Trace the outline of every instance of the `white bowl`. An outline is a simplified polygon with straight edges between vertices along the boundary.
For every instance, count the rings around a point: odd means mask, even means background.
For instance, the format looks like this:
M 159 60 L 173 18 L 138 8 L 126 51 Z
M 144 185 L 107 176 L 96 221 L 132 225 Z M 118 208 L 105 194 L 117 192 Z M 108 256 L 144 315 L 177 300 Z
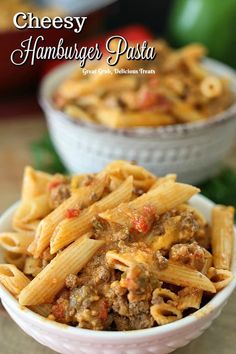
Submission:
M 236 104 L 232 105 L 228 110 L 206 121 L 155 128 L 144 127 L 131 129 L 110 129 L 97 124 L 87 124 L 81 121 L 76 121 L 54 107 L 52 100 L 52 95 L 60 83 L 78 64 L 73 62 L 64 64 L 55 69 L 46 76 L 41 85 L 39 101 L 46 116 L 50 134 L 55 147 L 68 170 L 72 173 L 81 172 L 95 172 L 100 170 L 111 161 L 119 159 L 134 160 L 157 175 L 163 175 L 173 172 L 177 173 L 180 180 L 189 183 L 195 184 L 215 175 L 230 148 L 235 137 L 236 117 Z M 205 59 L 205 67 L 210 71 L 228 77 L 232 80 L 232 89 L 236 94 L 236 72 L 215 60 Z
M 235 277 L 230 284 L 220 292 L 205 306 L 193 314 L 173 323 L 158 327 L 147 329 L 122 332 L 95 331 L 71 327 L 48 320 L 38 315 L 26 308 L 21 308 L 16 300 L 4 287 L 0 285 L 0 296 L 3 305 L 15 322 L 29 335 L 42 344 L 60 353 L 69 354 L 73 353 L 78 354 L 148 354 L 152 353 L 157 354 L 165 354 L 185 345 L 202 334 L 202 332 L 210 326 L 212 322 L 219 314 L 236 286 Z M 198 208 L 204 214 L 208 221 L 210 221 L 211 210 L 214 204 L 203 196 L 196 196 L 191 199 L 191 204 Z M 10 230 L 12 215 L 17 206 L 14 205 L 4 213 L 0 219 L 0 231 Z M 236 277 L 236 252 L 232 264 L 232 271 Z M 236 241 L 236 229 L 235 231 L 235 243 Z

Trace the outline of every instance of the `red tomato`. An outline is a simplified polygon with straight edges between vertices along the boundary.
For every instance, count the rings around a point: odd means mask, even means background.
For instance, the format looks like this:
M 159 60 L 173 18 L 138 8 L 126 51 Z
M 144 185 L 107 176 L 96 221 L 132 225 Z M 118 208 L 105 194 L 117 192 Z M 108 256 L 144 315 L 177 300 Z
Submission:
M 58 180 L 57 180 L 50 182 L 48 185 L 48 189 L 51 190 L 54 188 L 55 188 L 62 184 L 62 181 Z
M 65 308 L 63 303 L 58 304 L 58 303 L 54 305 L 53 305 L 52 309 L 52 313 L 58 321 L 59 320 L 63 320 L 65 316 Z
M 156 93 L 153 93 L 147 89 L 144 89 L 140 91 L 139 96 L 139 108 L 143 110 L 150 108 L 156 105 L 157 101 L 157 97 Z
M 161 109 L 160 110 L 164 112 L 168 112 L 169 111 L 171 107 L 171 103 L 168 98 L 167 98 L 163 95 L 162 94 L 158 94 L 157 97 L 157 107 Z
M 104 321 L 106 321 L 108 317 L 108 302 L 105 300 L 103 300 L 100 305 L 99 318 Z
M 138 215 L 140 216 L 134 216 L 133 220 L 132 221 L 132 226 L 134 230 L 139 232 L 142 233 L 146 234 L 149 230 L 150 227 L 148 218 L 142 215 Z
M 69 219 L 71 218 L 78 217 L 80 213 L 80 210 L 78 209 L 67 209 L 65 213 L 65 217 Z

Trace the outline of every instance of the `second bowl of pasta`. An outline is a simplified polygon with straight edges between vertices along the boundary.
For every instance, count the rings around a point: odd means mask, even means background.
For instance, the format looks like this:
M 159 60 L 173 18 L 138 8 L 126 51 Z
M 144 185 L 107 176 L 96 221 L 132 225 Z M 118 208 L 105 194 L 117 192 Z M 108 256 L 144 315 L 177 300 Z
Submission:
M 46 116 L 50 134 L 56 149 L 70 172 L 97 171 L 113 160 L 118 159 L 134 160 L 160 176 L 175 171 L 181 180 L 190 183 L 198 183 L 207 178 L 212 176 L 217 172 L 235 137 L 236 115 L 235 97 L 236 87 L 236 75 L 232 69 L 212 59 L 202 59 L 204 51 L 201 47 L 193 45 L 173 52 L 160 43 L 159 48 L 159 60 L 155 67 L 155 74 L 140 74 L 138 70 L 143 64 L 148 71 L 153 64 L 121 62 L 125 69 L 119 68 L 121 74 L 99 74 L 99 70 L 104 69 L 104 63 L 91 63 L 91 74 L 83 74 L 75 62 L 64 64 L 53 71 L 44 79 L 40 92 L 40 102 Z M 161 64 L 164 59 L 165 65 Z

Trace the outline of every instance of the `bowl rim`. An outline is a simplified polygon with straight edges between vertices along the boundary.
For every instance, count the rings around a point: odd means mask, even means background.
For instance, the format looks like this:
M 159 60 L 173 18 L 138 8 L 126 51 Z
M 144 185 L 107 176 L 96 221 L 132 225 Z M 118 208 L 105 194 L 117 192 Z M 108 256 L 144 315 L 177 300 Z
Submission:
M 108 342 L 115 339 L 126 339 L 131 341 L 134 339 L 139 337 L 143 339 L 152 336 L 168 334 L 179 329 L 183 329 L 194 324 L 198 321 L 205 319 L 208 316 L 215 310 L 222 308 L 236 287 L 236 264 L 234 264 L 235 270 L 233 273 L 234 277 L 229 285 L 218 293 L 204 306 L 192 314 L 185 317 L 177 321 L 165 325 L 144 329 L 124 331 L 99 331 L 74 327 L 56 322 L 43 317 L 29 309 L 25 307 L 20 306 L 17 300 L 0 284 L 0 301 L 1 299 L 4 307 L 6 301 L 6 307 L 10 307 L 13 312 L 18 313 L 19 317 L 23 317 L 27 318 L 38 325 L 42 326 L 50 331 L 58 331 L 64 334 L 68 334 L 78 336 L 82 335 L 94 338 L 104 339 Z M 201 204 L 210 212 L 215 204 L 207 198 L 201 195 L 195 195 L 192 199 Z M 0 227 L 7 219 L 11 217 L 19 202 L 14 204 L 3 213 L 0 218 Z M 234 242 L 236 242 L 236 226 L 234 228 Z M 235 253 L 234 258 L 234 263 L 236 263 Z
M 200 120 L 196 122 L 178 124 L 156 127 L 145 127 L 123 128 L 111 128 L 98 123 L 87 122 L 77 119 L 75 119 L 62 111 L 54 107 L 52 100 L 52 91 L 48 97 L 45 91 L 52 78 L 59 84 L 62 80 L 54 79 L 61 70 L 66 68 L 71 71 L 79 64 L 74 61 L 62 63 L 56 67 L 51 69 L 49 73 L 45 75 L 40 84 L 38 94 L 38 101 L 44 112 L 52 112 L 62 119 L 66 120 L 69 123 L 82 128 L 86 128 L 90 130 L 108 133 L 115 135 L 126 135 L 135 137 L 164 136 L 176 136 L 189 133 L 196 133 L 206 129 L 210 129 L 214 126 L 222 125 L 226 122 L 235 119 L 236 121 L 236 101 L 227 109 L 205 120 Z M 221 70 L 225 72 L 225 75 L 230 76 L 232 86 L 231 88 L 234 93 L 236 99 L 236 72 L 233 68 L 214 59 L 206 57 L 203 60 L 203 65 L 205 65 L 209 71 L 214 73 L 214 71 Z M 68 74 L 67 72 L 64 77 Z

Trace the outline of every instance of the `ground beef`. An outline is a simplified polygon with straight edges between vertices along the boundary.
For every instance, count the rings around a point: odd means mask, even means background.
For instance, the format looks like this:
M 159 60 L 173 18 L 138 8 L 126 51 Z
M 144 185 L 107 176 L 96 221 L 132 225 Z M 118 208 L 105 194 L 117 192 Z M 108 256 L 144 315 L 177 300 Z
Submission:
M 54 188 L 53 187 L 50 191 L 50 195 L 49 199 L 50 205 L 52 208 L 53 209 L 57 208 L 61 203 L 70 197 L 70 185 L 66 183 L 62 183 L 60 184 Z
M 95 269 L 94 270 L 94 275 L 93 273 L 94 281 L 97 284 L 103 282 L 107 283 L 108 282 L 109 282 L 111 276 L 111 272 L 109 268 L 108 270 L 108 267 L 104 265 L 102 265 Z
M 73 274 L 69 274 L 66 278 L 65 280 L 65 284 L 67 288 L 72 289 L 76 288 L 77 284 L 78 278 L 77 276 Z
M 194 242 L 190 244 L 177 244 L 171 247 L 171 249 L 169 255 L 169 259 L 192 267 L 193 268 L 198 270 L 201 271 L 204 265 L 205 261 L 205 254 L 203 248 L 200 246 L 195 242 Z
M 150 303 L 147 301 L 136 301 L 138 302 L 133 302 L 129 303 L 129 316 L 136 316 L 142 313 L 148 314 L 150 311 Z
M 164 257 L 160 251 L 157 251 L 155 254 L 156 259 L 157 267 L 159 270 L 163 270 L 163 269 L 167 268 L 168 264 L 168 259 Z
M 115 314 L 114 313 L 113 318 L 115 325 L 115 329 L 119 331 L 125 331 L 130 330 L 130 322 L 128 317 L 121 316 L 117 314 Z
M 120 331 L 124 331 L 138 329 L 151 328 L 154 324 L 154 320 L 150 314 L 147 314 L 143 313 L 136 316 L 126 317 L 120 316 L 116 314 L 113 315 L 113 319 L 117 330 Z
M 193 237 L 197 233 L 199 229 L 199 225 L 193 214 L 190 212 L 184 212 L 181 214 L 180 227 L 180 235 L 183 240 L 186 236 L 189 239 Z
M 142 313 L 137 316 L 132 316 L 129 318 L 130 322 L 130 328 L 128 329 L 134 329 L 132 330 L 139 329 L 143 329 L 152 327 L 154 324 L 154 320 L 150 314 L 149 314 Z
M 129 305 L 127 297 L 127 290 L 121 287 L 119 281 L 114 281 L 110 286 L 109 290 L 107 293 L 107 298 L 109 302 L 110 306 L 114 312 L 122 316 L 128 316 L 129 312 Z

